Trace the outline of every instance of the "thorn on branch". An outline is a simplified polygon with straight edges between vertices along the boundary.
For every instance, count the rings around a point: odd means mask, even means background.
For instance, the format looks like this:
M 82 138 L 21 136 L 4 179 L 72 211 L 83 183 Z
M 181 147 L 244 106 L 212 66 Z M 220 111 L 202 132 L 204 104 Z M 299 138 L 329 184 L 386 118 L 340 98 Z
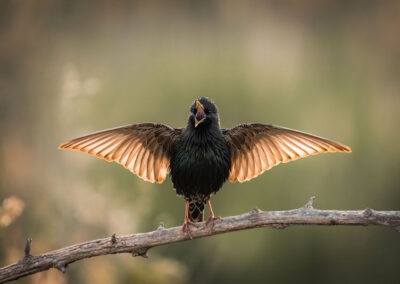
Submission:
M 366 208 L 363 213 L 363 216 L 367 218 L 371 217 L 373 215 L 374 211 L 374 210 L 370 208 Z
M 314 201 L 316 197 L 315 196 L 311 196 L 313 197 L 310 197 L 309 201 L 303 206 L 303 209 L 307 210 L 311 210 L 314 209 L 313 205 L 313 201 Z
M 112 244 L 116 244 L 117 242 L 117 238 L 115 233 L 113 233 L 111 237 L 111 242 Z
M 160 222 L 159 227 L 158 225 L 157 231 L 161 231 L 165 230 L 165 227 L 163 223 L 164 222 Z
M 24 258 L 27 258 L 31 256 L 31 247 L 32 239 L 30 238 L 28 238 L 25 245 L 24 252 Z
M 135 257 L 136 257 L 140 256 L 144 258 L 148 258 L 147 252 L 149 248 L 145 247 L 141 247 L 141 248 L 134 249 L 132 252 L 132 256 Z
M 53 266 L 61 272 L 65 274 L 67 269 L 68 264 L 60 263 L 58 263 Z
M 262 209 L 261 211 L 258 207 L 253 208 L 250 212 L 250 214 L 257 214 L 262 213 Z
M 260 219 L 261 215 L 260 215 L 263 211 L 258 208 L 258 207 L 253 208 L 249 213 L 250 215 L 249 217 L 249 221 L 254 222 L 256 222 Z

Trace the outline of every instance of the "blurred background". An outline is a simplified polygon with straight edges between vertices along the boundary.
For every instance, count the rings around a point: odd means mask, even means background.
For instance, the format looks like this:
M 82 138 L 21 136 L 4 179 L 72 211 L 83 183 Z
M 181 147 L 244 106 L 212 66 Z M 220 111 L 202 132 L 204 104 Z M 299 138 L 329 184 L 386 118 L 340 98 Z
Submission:
M 224 1 L 91 1 L 65 0 L 61 1 L 5 0 L 0 3 L 0 170 L 0 267 L 21 260 L 26 238 L 33 238 L 32 254 L 38 254 L 95 238 L 155 230 L 162 221 L 166 227 L 182 225 L 185 201 L 175 195 L 170 180 L 161 185 L 146 183 L 115 163 L 110 164 L 85 154 L 56 149 L 61 142 L 92 131 L 139 122 L 160 122 L 176 127 L 185 126 L 190 103 L 197 97 L 208 96 L 218 104 L 223 128 L 246 122 L 264 122 L 302 130 L 340 141 L 352 147 L 353 154 L 322 155 L 278 166 L 254 180 L 241 184 L 228 184 L 212 199 L 216 215 L 226 216 L 244 213 L 257 206 L 263 210 L 282 210 L 298 208 L 306 203 L 310 196 L 316 195 L 315 207 L 323 209 L 353 209 L 400 210 L 400 136 L 399 131 L 400 83 L 400 1 Z M 319 227 L 305 226 L 278 230 L 267 228 L 227 234 L 150 249 L 149 259 L 133 258 L 129 254 L 97 257 L 71 264 L 66 274 L 52 270 L 22 279 L 18 283 L 223 283 L 291 283 L 393 283 L 399 281 L 400 246 L 399 234 L 389 229 L 373 227 Z

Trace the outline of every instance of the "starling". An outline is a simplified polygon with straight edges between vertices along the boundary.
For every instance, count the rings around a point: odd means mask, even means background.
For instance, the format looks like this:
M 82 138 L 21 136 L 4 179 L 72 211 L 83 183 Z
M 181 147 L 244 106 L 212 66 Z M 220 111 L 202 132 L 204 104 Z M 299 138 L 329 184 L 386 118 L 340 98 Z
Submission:
M 218 110 L 214 102 L 207 98 L 203 97 L 194 101 L 190 108 L 188 121 L 185 128 L 172 128 L 163 124 L 153 123 L 134 124 L 100 131 L 73 139 L 60 145 L 60 149 L 80 150 L 110 162 L 117 162 L 144 180 L 154 183 L 163 183 L 169 174 L 177 194 L 184 196 L 186 206 L 183 230 L 190 235 L 189 225 L 194 223 L 203 221 L 204 208 L 207 204 L 210 214 L 208 221 L 213 222 L 220 217 L 215 216 L 210 203 L 210 197 L 218 191 L 227 179 L 231 182 L 245 182 L 259 175 L 274 166 L 311 155 L 329 152 L 351 152 L 350 148 L 346 145 L 307 133 L 268 124 L 255 123 L 238 125 L 229 129 L 220 128 Z

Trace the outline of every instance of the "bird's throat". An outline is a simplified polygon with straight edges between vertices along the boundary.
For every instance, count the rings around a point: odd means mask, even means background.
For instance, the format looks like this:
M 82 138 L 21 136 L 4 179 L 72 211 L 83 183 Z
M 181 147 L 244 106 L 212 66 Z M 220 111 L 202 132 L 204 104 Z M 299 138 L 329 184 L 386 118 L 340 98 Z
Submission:
M 204 117 L 199 120 L 198 119 L 196 115 L 195 120 L 195 125 L 194 125 L 196 129 L 198 125 L 202 123 L 205 119 L 205 117 Z

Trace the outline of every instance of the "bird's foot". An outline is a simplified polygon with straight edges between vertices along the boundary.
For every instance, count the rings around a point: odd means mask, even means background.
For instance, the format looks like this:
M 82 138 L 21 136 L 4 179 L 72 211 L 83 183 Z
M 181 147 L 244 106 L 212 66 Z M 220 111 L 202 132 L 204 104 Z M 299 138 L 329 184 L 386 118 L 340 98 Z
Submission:
M 195 225 L 195 222 L 190 221 L 189 219 L 185 219 L 185 220 L 182 227 L 182 231 L 186 233 L 187 233 L 190 238 L 191 240 L 192 238 L 192 233 L 191 235 L 190 225 Z
M 220 220 L 221 220 L 221 217 L 220 216 L 216 216 L 212 215 L 211 217 L 210 215 L 206 222 L 206 226 L 209 226 L 210 224 L 211 228 L 212 229 L 213 229 L 215 222 L 215 221 Z

